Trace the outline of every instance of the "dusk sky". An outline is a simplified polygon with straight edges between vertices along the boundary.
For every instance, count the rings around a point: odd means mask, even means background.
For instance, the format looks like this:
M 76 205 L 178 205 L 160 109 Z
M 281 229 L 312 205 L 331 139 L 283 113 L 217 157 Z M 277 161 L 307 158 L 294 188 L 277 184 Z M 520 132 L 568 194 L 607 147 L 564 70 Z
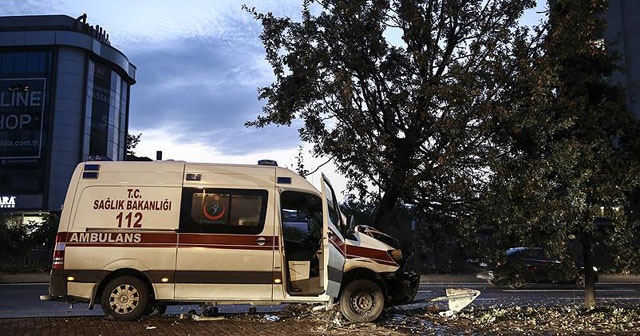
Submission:
M 98 1 L 74 0 L 5 0 L 0 10 L 0 16 L 19 15 L 45 15 L 62 14 L 74 17 L 87 13 L 87 23 L 101 26 L 108 32 L 111 45 L 125 54 L 137 68 L 136 83 L 131 90 L 129 134 L 142 134 L 141 141 L 135 151 L 137 155 L 154 158 L 157 150 L 163 151 L 163 158 L 198 162 L 255 163 L 260 159 L 276 159 L 281 167 L 295 168 L 298 146 L 302 144 L 298 136 L 297 126 L 289 127 L 246 128 L 243 124 L 259 115 L 263 103 L 257 99 L 257 88 L 270 84 L 273 77 L 270 66 L 264 59 L 264 50 L 259 38 L 261 26 L 252 16 L 241 9 L 243 3 L 262 12 L 272 12 L 277 15 L 299 18 L 302 0 L 226 0 L 222 1 L 200 0 L 177 1 L 161 0 L 120 0 Z M 319 170 L 329 176 L 337 190 L 344 190 L 346 181 L 335 173 L 333 165 L 327 165 Z M 305 149 L 305 164 L 310 170 L 325 160 L 312 158 Z M 319 186 L 320 174 L 308 178 L 314 185 Z

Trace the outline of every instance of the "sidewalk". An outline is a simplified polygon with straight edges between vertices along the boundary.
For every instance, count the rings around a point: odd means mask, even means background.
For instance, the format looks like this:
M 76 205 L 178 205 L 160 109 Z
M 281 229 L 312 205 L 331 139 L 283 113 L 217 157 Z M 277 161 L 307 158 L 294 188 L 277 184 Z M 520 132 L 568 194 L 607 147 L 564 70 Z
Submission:
M 16 274 L 8 273 L 4 273 L 0 272 L 0 283 L 49 283 L 50 278 L 49 273 L 14 273 Z
M 421 283 L 430 284 L 445 284 L 468 283 L 487 283 L 487 281 L 476 277 L 475 274 L 425 274 L 421 276 Z M 20 273 L 14 274 L 4 273 L 0 273 L 0 283 L 49 283 L 49 273 Z M 640 275 L 606 274 L 601 274 L 599 282 L 602 283 L 629 283 L 640 284 Z

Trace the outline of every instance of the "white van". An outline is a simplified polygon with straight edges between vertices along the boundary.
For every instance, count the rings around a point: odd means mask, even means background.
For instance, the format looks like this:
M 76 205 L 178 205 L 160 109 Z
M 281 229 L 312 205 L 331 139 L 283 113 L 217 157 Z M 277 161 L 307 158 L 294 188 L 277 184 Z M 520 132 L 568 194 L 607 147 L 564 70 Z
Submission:
M 209 164 L 168 161 L 144 162 L 111 162 L 96 161 L 80 163 L 72 176 L 61 215 L 54 253 L 49 292 L 42 300 L 88 301 L 90 310 L 98 301 L 107 316 L 117 320 L 133 320 L 144 314 L 163 313 L 167 305 L 196 303 L 212 306 L 231 304 L 271 305 L 282 303 L 317 303 L 329 306 L 338 298 L 344 315 L 352 321 L 371 321 L 377 318 L 385 304 L 412 300 L 417 290 L 419 277 L 401 270 L 403 258 L 395 239 L 368 227 L 356 227 L 348 232 L 333 189 L 324 175 L 320 192 L 302 177 L 270 161 L 257 165 Z

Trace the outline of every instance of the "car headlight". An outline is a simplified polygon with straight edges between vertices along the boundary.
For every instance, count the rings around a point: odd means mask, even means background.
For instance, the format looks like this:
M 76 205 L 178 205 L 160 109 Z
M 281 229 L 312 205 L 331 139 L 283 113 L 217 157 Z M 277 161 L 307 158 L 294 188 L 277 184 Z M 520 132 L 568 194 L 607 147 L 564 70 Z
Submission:
M 396 250 L 391 250 L 389 251 L 389 255 L 397 262 L 401 261 L 402 259 L 402 251 L 398 249 Z
M 594 266 L 592 268 L 594 272 L 598 272 L 598 268 Z

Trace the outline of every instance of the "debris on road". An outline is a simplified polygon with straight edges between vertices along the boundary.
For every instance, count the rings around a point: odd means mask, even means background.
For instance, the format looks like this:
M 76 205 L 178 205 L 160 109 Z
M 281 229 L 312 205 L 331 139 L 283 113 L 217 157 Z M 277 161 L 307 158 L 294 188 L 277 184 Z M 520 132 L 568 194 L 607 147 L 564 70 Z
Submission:
M 196 321 L 218 321 L 223 320 L 226 318 L 223 316 L 213 316 L 209 317 L 198 315 L 192 315 L 192 319 Z
M 446 288 L 446 296 L 433 298 L 428 301 L 432 301 L 430 302 L 447 301 L 448 303 L 448 311 L 440 312 L 440 316 L 445 317 L 450 317 L 457 313 L 461 311 L 476 299 L 481 293 L 479 290 L 464 288 Z
M 278 316 L 274 315 L 266 314 L 265 317 L 266 320 L 272 322 L 276 322 L 280 320 L 280 318 Z

